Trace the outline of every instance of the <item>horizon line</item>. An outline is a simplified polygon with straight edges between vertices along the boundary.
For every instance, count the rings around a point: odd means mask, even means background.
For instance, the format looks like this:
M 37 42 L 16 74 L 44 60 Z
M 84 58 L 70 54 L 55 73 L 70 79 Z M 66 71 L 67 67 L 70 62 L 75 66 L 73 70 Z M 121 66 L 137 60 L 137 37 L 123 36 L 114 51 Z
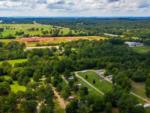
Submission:
M 0 18 L 150 18 L 150 16 L 0 16 Z

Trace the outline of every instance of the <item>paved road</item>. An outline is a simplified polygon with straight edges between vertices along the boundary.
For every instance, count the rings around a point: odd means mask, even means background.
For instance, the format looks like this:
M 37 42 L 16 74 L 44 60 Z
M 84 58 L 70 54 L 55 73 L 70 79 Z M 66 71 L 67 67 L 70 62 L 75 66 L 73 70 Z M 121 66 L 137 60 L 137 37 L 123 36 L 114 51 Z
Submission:
M 26 50 L 39 49 L 44 49 L 48 48 L 49 49 L 53 48 L 57 48 L 58 50 L 59 46 L 38 46 L 36 47 L 26 47 L 25 51 Z
M 93 85 L 87 81 L 82 77 L 77 73 L 79 72 L 75 72 L 75 76 L 82 80 L 83 81 L 91 87 L 96 90 L 99 94 L 103 95 L 105 94 Z
M 64 76 L 62 74 L 62 79 L 64 80 L 67 85 L 68 83 L 68 82 Z
M 138 95 L 133 92 L 131 92 L 131 94 L 144 101 L 145 102 L 150 104 L 150 101 L 149 101 L 146 99 Z

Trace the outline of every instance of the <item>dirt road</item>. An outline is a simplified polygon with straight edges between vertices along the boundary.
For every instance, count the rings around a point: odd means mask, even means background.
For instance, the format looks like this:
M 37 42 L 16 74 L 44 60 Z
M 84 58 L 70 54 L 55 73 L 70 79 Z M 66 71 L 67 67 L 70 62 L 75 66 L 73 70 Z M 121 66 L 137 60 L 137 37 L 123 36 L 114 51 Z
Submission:
M 59 104 L 62 109 L 65 109 L 67 104 L 69 103 L 61 97 L 54 87 L 51 89 L 53 89 L 54 95 L 55 96 L 57 101 L 58 101 Z

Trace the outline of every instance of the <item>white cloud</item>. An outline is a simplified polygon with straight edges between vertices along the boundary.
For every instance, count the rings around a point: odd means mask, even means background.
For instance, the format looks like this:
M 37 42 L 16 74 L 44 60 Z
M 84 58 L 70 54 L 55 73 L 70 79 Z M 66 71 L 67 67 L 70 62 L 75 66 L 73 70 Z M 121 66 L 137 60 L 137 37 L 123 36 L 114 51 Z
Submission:
M 112 15 L 121 16 L 131 15 L 135 16 L 142 15 L 148 16 L 150 13 L 150 0 L 0 0 L 0 16 L 6 15 L 27 16 L 51 16 L 83 16 L 94 16 L 92 15 L 99 16 L 114 16 Z

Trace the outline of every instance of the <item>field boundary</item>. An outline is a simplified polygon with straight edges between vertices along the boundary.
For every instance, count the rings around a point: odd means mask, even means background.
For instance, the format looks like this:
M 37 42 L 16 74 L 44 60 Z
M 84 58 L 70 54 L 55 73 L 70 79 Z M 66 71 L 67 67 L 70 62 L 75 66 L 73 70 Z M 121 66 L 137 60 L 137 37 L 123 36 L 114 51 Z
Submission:
M 91 87 L 100 94 L 103 95 L 105 94 L 93 85 L 87 81 L 82 77 L 77 73 L 79 72 L 75 72 L 75 76 L 80 79 Z

